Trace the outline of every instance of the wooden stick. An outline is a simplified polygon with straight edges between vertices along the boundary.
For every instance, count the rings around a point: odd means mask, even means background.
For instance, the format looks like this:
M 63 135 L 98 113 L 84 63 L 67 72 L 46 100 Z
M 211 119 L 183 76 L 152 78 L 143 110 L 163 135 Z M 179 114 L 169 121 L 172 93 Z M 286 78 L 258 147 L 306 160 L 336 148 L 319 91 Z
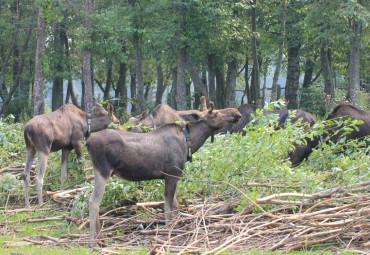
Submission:
M 275 194 L 262 198 L 256 200 L 257 203 L 262 203 L 269 200 L 282 197 L 298 197 L 307 198 L 311 198 L 312 196 L 307 194 L 293 193 L 278 193 L 280 194 Z

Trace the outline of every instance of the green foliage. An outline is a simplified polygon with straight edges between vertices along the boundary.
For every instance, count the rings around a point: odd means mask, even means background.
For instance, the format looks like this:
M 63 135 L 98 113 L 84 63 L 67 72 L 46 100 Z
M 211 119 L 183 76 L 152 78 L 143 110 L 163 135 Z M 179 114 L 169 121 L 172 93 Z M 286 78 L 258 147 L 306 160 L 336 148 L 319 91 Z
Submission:
M 8 124 L 15 118 L 10 115 L 3 120 L 0 119 L 0 168 L 8 166 L 13 166 L 24 162 L 22 159 L 25 154 L 25 146 L 23 136 L 23 124 L 20 123 Z
M 23 180 L 20 179 L 20 177 L 9 173 L 7 173 L 1 176 L 0 177 L 0 205 L 3 206 L 7 204 L 7 202 L 11 201 L 12 202 L 20 200 L 24 197 L 24 187 Z
M 224 199 L 240 197 L 242 201 L 240 207 L 259 197 L 280 192 L 293 192 L 314 193 L 335 186 L 352 184 L 367 180 L 370 176 L 367 170 L 369 157 L 368 155 L 369 149 L 363 142 L 355 141 L 347 141 L 343 138 L 337 143 L 322 143 L 312 154 L 308 161 L 293 169 L 287 157 L 289 153 L 293 148 L 293 143 L 304 143 L 303 139 L 306 135 L 299 123 L 292 124 L 288 121 L 287 128 L 276 130 L 277 118 L 273 115 L 265 115 L 257 113 L 254 124 L 250 123 L 245 129 L 246 133 L 245 137 L 238 134 L 229 134 L 225 136 L 217 136 L 213 144 L 207 142 L 198 152 L 193 155 L 193 163 L 188 163 L 184 172 L 184 177 L 179 184 L 179 195 L 195 197 L 200 196 L 219 196 Z M 348 120 L 343 122 L 335 123 L 341 126 L 340 131 L 350 131 L 361 123 Z M 244 185 L 252 182 L 281 185 L 287 188 L 248 187 Z M 325 124 L 318 123 L 309 134 L 311 137 L 324 133 Z M 327 125 L 334 125 L 330 121 Z

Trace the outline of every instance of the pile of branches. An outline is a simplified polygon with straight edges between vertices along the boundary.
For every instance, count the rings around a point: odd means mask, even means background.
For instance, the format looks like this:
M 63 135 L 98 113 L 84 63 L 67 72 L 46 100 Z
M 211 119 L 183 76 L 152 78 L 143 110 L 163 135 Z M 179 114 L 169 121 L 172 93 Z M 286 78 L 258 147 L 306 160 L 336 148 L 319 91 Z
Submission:
M 370 182 L 365 182 L 350 188 L 337 187 L 315 194 L 279 193 L 252 201 L 241 211 L 236 212 L 236 208 L 240 205 L 240 199 L 235 199 L 228 201 L 221 201 L 217 198 L 209 198 L 205 200 L 182 201 L 184 205 L 178 213 L 178 217 L 169 224 L 165 225 L 163 210 L 163 202 L 135 203 L 118 208 L 108 207 L 100 210 L 100 219 L 102 223 L 102 230 L 105 238 L 99 241 L 102 253 L 120 254 L 117 249 L 135 249 L 146 247 L 154 254 L 218 254 L 228 250 L 234 251 L 255 249 L 287 252 L 303 249 L 309 249 L 316 245 L 320 245 L 320 249 L 327 249 L 328 251 L 345 250 L 367 255 L 370 251 Z M 69 234 L 56 238 L 43 235 L 31 238 L 24 238 L 21 245 L 28 244 L 69 246 L 74 244 L 85 245 L 89 242 L 88 231 L 88 219 L 75 219 L 65 216 L 51 218 L 50 220 L 67 220 L 79 224 L 78 233 Z M 78 190 L 72 192 L 48 194 L 60 199 L 71 198 Z M 10 247 L 18 244 L 7 241 L 3 246 Z

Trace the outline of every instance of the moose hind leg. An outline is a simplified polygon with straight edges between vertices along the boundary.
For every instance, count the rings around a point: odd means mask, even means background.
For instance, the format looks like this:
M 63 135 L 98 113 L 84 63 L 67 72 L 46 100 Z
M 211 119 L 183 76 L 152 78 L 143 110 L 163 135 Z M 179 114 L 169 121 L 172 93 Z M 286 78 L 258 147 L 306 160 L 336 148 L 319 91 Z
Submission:
M 69 149 L 63 149 L 62 151 L 61 168 L 61 187 L 64 188 L 65 183 L 67 179 L 67 170 L 68 156 L 71 150 Z
M 38 152 L 39 166 L 39 167 L 36 179 L 37 188 L 38 200 L 40 206 L 44 205 L 43 204 L 43 192 L 42 194 L 43 186 L 43 181 L 46 169 L 47 163 L 47 162 L 49 155 L 41 152 Z
M 97 247 L 97 243 L 96 236 L 101 239 L 101 228 L 98 215 L 100 203 L 104 194 L 105 188 L 108 178 L 103 178 L 97 170 L 94 170 L 94 176 L 95 182 L 94 189 L 90 197 L 89 202 L 89 206 L 90 228 L 90 240 L 89 247 L 92 248 Z
M 28 148 L 27 149 L 27 153 L 25 166 L 24 170 L 23 177 L 25 188 L 25 206 L 26 208 L 30 208 L 29 195 L 28 191 L 30 179 L 30 172 L 32 165 L 33 160 L 36 153 L 35 149 L 34 147 L 30 147 Z
M 167 225 L 172 218 L 173 218 L 175 213 L 178 213 L 173 209 L 178 209 L 174 207 L 178 205 L 177 198 L 175 199 L 177 183 L 178 182 L 178 178 L 174 177 L 169 177 L 165 179 L 165 217 L 166 223 Z

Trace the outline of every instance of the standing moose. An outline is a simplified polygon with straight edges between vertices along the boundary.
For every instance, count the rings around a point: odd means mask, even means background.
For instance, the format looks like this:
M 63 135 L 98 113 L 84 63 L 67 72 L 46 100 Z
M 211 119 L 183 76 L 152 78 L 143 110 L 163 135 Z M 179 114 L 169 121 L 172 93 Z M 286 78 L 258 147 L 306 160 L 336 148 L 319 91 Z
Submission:
M 156 179 L 165 179 L 165 217 L 167 222 L 172 217 L 173 211 L 178 205 L 176 194 L 176 188 L 179 176 L 182 174 L 186 160 L 191 154 L 199 149 L 210 135 L 212 131 L 218 129 L 227 124 L 238 122 L 241 116 L 240 112 L 234 108 L 230 108 L 218 110 L 214 110 L 214 104 L 210 101 L 210 109 L 200 112 L 190 113 L 187 117 L 192 120 L 183 127 L 183 128 L 174 123 L 163 125 L 151 132 L 143 133 L 124 132 L 119 130 L 104 130 L 94 134 L 88 138 L 86 145 L 93 164 L 95 184 L 94 189 L 89 200 L 90 224 L 90 247 L 97 247 L 96 235 L 101 236 L 101 229 L 98 217 L 99 206 L 103 196 L 106 184 L 110 176 L 115 175 L 130 181 L 136 181 Z
M 43 196 L 42 192 L 44 175 L 45 175 L 47 161 L 50 153 L 55 151 L 62 150 L 61 169 L 61 184 L 63 188 L 67 178 L 67 166 L 68 156 L 71 150 L 75 149 L 78 157 L 81 158 L 83 154 L 82 147 L 82 142 L 84 137 L 89 135 L 89 132 L 94 132 L 106 129 L 111 122 L 119 125 L 119 120 L 113 114 L 113 106 L 108 103 L 108 113 L 100 104 L 96 104 L 97 111 L 89 115 L 72 104 L 65 104 L 56 111 L 36 116 L 27 123 L 24 128 L 24 137 L 27 151 L 26 162 L 23 176 L 25 187 L 25 204 L 26 208 L 30 208 L 28 189 L 30 178 L 30 171 L 33 159 L 37 151 L 39 162 L 39 167 L 36 179 L 39 206 L 43 204 Z

